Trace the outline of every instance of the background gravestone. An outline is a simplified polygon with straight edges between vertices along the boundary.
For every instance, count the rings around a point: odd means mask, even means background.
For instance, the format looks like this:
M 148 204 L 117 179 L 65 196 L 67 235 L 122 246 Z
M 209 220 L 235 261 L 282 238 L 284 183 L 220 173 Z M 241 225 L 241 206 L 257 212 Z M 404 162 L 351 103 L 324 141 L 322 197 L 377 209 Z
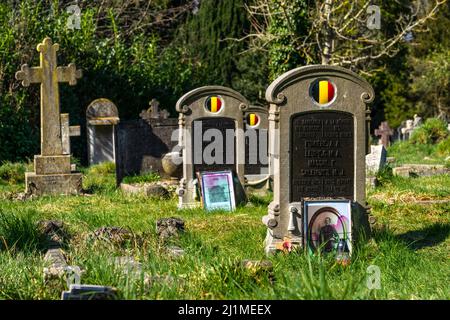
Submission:
M 116 176 L 118 186 L 125 176 L 138 175 L 149 172 L 155 172 L 159 174 L 163 177 L 181 176 L 178 170 L 170 174 L 165 171 L 163 167 L 163 159 L 178 143 L 178 135 L 176 130 L 178 129 L 178 119 L 174 118 L 168 118 L 168 112 L 165 110 L 160 110 L 157 101 L 153 99 L 150 103 L 149 109 L 143 110 L 140 114 L 141 119 L 130 120 L 122 121 L 116 128 Z
M 268 111 L 266 107 L 250 105 L 244 113 L 245 131 L 245 171 L 246 185 L 247 189 L 266 189 L 269 187 L 269 183 L 268 146 Z M 257 143 L 251 143 L 256 139 L 250 139 L 251 136 L 256 136 Z
M 200 206 L 196 193 L 196 172 L 201 171 L 233 170 L 243 186 L 244 184 L 245 149 L 243 112 L 248 108 L 249 103 L 241 94 L 229 88 L 218 86 L 207 86 L 192 90 L 177 101 L 176 108 L 179 113 L 180 145 L 183 156 L 183 174 L 178 191 L 180 208 Z M 212 142 L 195 138 L 200 137 L 209 129 L 215 129 L 223 133 L 223 150 L 216 150 L 216 157 L 222 159 L 221 163 L 205 163 L 203 156 L 203 150 Z M 227 129 L 237 130 L 235 135 L 230 136 L 226 134 Z M 234 143 L 234 150 L 226 150 L 227 143 Z
M 374 92 L 370 85 L 355 73 L 339 67 L 323 66 L 306 66 L 289 71 L 274 81 L 266 91 L 266 100 L 270 103 L 269 116 L 269 144 L 270 170 L 273 180 L 274 200 L 269 204 L 268 213 L 262 220 L 268 228 L 266 240 L 266 252 L 273 252 L 282 242 L 284 237 L 288 237 L 296 244 L 303 244 L 303 236 L 302 205 L 305 200 L 340 200 L 347 199 L 352 201 L 352 224 L 356 230 L 367 230 L 368 224 L 365 208 L 365 156 L 368 151 L 368 130 L 370 123 L 370 110 L 365 105 L 373 100 Z
M 89 165 L 105 162 L 115 162 L 115 132 L 114 128 L 119 122 L 119 116 L 117 107 L 109 100 L 104 98 L 93 100 L 86 110 L 87 130 L 88 152 Z

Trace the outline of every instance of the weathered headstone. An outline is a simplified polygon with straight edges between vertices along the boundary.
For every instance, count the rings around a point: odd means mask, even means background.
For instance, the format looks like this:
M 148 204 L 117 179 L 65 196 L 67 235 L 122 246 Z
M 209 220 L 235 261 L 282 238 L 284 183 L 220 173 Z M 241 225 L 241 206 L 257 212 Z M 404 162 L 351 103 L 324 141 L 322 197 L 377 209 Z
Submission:
M 248 108 L 249 103 L 241 94 L 229 88 L 218 86 L 206 86 L 190 91 L 178 100 L 176 108 L 179 113 L 179 124 L 180 134 L 179 143 L 183 157 L 183 174 L 178 191 L 179 199 L 179 208 L 194 207 L 199 206 L 200 202 L 197 193 L 197 172 L 229 170 L 234 171 L 242 187 L 245 182 L 244 175 L 245 159 L 244 118 L 243 112 Z
M 262 220 L 268 228 L 267 236 L 265 241 L 267 253 L 273 252 L 283 243 L 283 239 L 288 238 L 290 244 L 302 246 L 306 236 L 302 228 L 304 215 L 303 202 L 321 200 L 351 201 L 352 217 L 352 225 L 355 231 L 368 230 L 365 193 L 365 156 L 368 151 L 368 127 L 370 123 L 370 110 L 366 105 L 374 99 L 373 89 L 367 82 L 354 73 L 343 68 L 330 66 L 307 66 L 292 70 L 282 75 L 271 84 L 266 92 L 266 100 L 270 103 L 269 116 L 269 143 L 270 171 L 273 176 L 273 201 L 269 204 L 268 213 Z
M 260 106 L 249 106 L 244 114 L 245 124 L 245 169 L 246 186 L 252 189 L 255 188 L 267 188 L 269 176 L 268 167 L 268 112 L 267 108 Z
M 390 135 L 391 137 L 394 133 L 392 129 L 389 126 L 388 122 L 385 121 L 381 123 L 378 129 L 375 129 L 375 132 L 374 132 L 376 136 L 380 136 L 380 144 L 382 144 L 386 149 L 390 144 Z
M 170 115 L 170 114 L 166 109 L 160 110 L 160 104 L 157 99 L 152 99 L 149 103 L 149 107 L 147 110 L 143 110 L 140 114 L 140 116 L 143 120 L 150 121 L 154 120 L 155 119 L 168 119 Z
M 60 105 L 59 96 L 59 82 L 67 82 L 71 85 L 75 85 L 81 77 L 81 70 L 77 70 L 75 64 L 71 63 L 66 67 L 58 67 L 57 62 L 56 53 L 59 48 L 59 44 L 53 44 L 51 38 L 46 38 L 37 47 L 37 51 L 40 52 L 40 67 L 30 67 L 26 64 L 22 65 L 21 70 L 16 73 L 16 80 L 22 80 L 22 85 L 26 87 L 33 83 L 37 83 L 41 84 L 41 154 L 34 157 L 34 172 L 27 172 L 25 176 L 26 190 L 27 193 L 39 195 L 48 194 L 78 194 L 81 190 L 81 183 L 82 177 L 81 173 L 71 173 L 70 154 L 67 154 L 67 142 L 63 143 L 63 133 L 61 125 Z
M 371 145 L 371 153 L 367 155 L 366 156 L 366 171 L 372 173 L 376 173 L 381 169 L 383 168 L 386 163 L 387 152 L 383 145 L 379 145 L 375 146 Z
M 412 120 L 406 120 L 405 127 L 404 127 L 401 129 L 403 140 L 409 140 L 411 134 L 415 128 L 414 127 L 414 121 Z
M 117 107 L 109 99 L 101 98 L 91 102 L 86 111 L 88 150 L 88 157 L 90 165 L 106 162 L 115 162 L 116 155 L 115 146 L 115 127 L 120 121 Z
M 148 111 L 141 112 L 142 119 L 122 121 L 116 128 L 116 176 L 118 186 L 125 176 L 144 174 L 148 172 L 156 172 L 162 177 L 181 177 L 181 171 L 176 167 L 167 165 L 164 161 L 178 143 L 178 119 L 174 118 L 154 118 L 148 117 Z
M 417 128 L 423 124 L 423 122 L 422 117 L 421 117 L 416 114 L 414 115 L 413 126 L 415 128 Z

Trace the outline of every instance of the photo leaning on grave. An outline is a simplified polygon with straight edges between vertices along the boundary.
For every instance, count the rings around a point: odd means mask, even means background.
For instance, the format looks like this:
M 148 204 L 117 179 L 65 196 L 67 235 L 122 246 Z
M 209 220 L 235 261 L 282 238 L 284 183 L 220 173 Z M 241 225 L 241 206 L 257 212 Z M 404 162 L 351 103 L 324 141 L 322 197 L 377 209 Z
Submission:
M 52 309 L 58 300 L 143 300 L 142 307 L 175 318 L 282 318 L 282 312 L 298 312 L 305 300 L 365 300 L 449 300 L 450 233 L 450 0 L 407 1 L 255 0 L 66 0 L 0 0 L 0 298 L 6 308 L 12 301 L 15 312 L 32 308 L 17 308 L 16 300 L 51 300 Z M 45 305 L 40 301 L 31 306 L 35 310 Z

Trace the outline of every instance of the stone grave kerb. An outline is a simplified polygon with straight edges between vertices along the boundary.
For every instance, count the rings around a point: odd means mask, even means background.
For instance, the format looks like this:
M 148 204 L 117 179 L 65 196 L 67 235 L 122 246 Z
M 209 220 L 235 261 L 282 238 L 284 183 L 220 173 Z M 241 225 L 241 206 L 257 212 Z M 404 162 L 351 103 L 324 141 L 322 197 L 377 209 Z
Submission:
M 176 103 L 176 109 L 179 114 L 179 144 L 182 155 L 183 163 L 183 175 L 178 189 L 179 203 L 179 208 L 197 207 L 201 203 L 195 199 L 196 186 L 192 184 L 196 177 L 194 171 L 193 159 L 194 155 L 193 148 L 192 126 L 194 121 L 209 118 L 230 118 L 235 122 L 236 134 L 235 146 L 234 150 L 236 163 L 235 167 L 237 176 L 241 184 L 245 184 L 244 170 L 245 162 L 244 117 L 244 112 L 249 108 L 249 103 L 247 99 L 239 93 L 233 89 L 221 86 L 204 86 L 193 90 L 182 96 Z M 212 96 L 218 96 L 222 98 L 225 106 L 219 112 L 215 113 L 209 111 L 205 108 L 206 100 Z
M 353 131 L 354 144 L 353 193 L 352 198 L 353 206 L 358 208 L 356 214 L 352 214 L 354 222 L 353 226 L 358 227 L 362 224 L 367 227 L 366 221 L 365 166 L 365 155 L 370 152 L 369 143 L 370 109 L 367 105 L 374 100 L 374 90 L 365 80 L 355 73 L 341 67 L 321 65 L 312 65 L 294 69 L 285 73 L 278 78 L 267 88 L 265 98 L 270 103 L 269 110 L 269 171 L 272 176 L 274 197 L 268 208 L 268 214 L 261 219 L 268 229 L 266 240 L 266 253 L 275 252 L 277 244 L 281 243 L 284 237 L 290 237 L 289 224 L 292 207 L 290 203 L 290 173 L 289 157 L 291 145 L 290 127 L 292 116 L 301 113 L 334 111 L 352 116 L 354 122 Z M 330 80 L 335 86 L 335 97 L 329 104 L 319 105 L 314 101 L 310 90 L 313 82 L 322 79 Z M 300 214 L 298 224 L 303 225 Z

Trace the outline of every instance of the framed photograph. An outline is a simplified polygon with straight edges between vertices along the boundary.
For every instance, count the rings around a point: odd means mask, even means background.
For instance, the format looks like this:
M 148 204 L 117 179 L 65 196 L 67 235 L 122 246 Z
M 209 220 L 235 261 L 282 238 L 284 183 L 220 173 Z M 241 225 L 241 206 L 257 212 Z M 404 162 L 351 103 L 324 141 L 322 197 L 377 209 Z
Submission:
M 351 202 L 348 200 L 325 200 L 323 201 L 304 201 L 304 224 L 303 222 L 305 247 L 314 252 L 320 251 L 324 253 L 346 254 L 350 255 L 352 248 L 352 237 L 351 232 L 352 228 L 351 219 Z
M 218 172 L 204 172 L 200 173 L 201 179 L 201 184 L 202 200 L 204 208 L 208 211 L 215 210 L 222 210 L 233 211 L 236 206 L 234 187 L 233 180 L 233 175 L 231 171 L 222 171 Z

